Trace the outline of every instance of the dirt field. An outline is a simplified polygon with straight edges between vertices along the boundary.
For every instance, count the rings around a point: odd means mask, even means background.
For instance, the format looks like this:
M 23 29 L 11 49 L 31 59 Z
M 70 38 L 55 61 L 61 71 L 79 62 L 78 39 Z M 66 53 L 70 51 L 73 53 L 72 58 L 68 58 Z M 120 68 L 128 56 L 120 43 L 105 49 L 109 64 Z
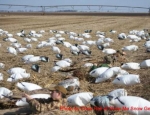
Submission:
M 10 46 L 10 42 L 3 41 L 4 36 L 0 36 L 0 41 L 1 45 L 0 52 L 0 62 L 5 63 L 5 69 L 0 69 L 0 73 L 3 73 L 4 77 L 4 81 L 0 81 L 0 86 L 6 87 L 10 89 L 15 93 L 21 95 L 22 92 L 18 90 L 15 84 L 11 84 L 6 81 L 9 76 L 7 70 L 13 67 L 21 67 L 27 70 L 27 72 L 31 74 L 31 78 L 21 81 L 25 81 L 35 83 L 45 88 L 48 88 L 50 84 L 58 83 L 65 78 L 68 73 L 62 73 L 58 72 L 53 75 L 50 71 L 54 64 L 53 60 L 56 60 L 55 54 L 51 51 L 49 47 L 38 49 L 36 49 L 37 44 L 41 41 L 46 40 L 55 35 L 51 33 L 50 34 L 49 30 L 57 30 L 72 31 L 78 33 L 83 33 L 84 30 L 91 29 L 92 31 L 92 36 L 91 40 L 95 40 L 99 39 L 95 35 L 95 31 L 102 31 L 106 32 L 106 37 L 112 38 L 115 42 L 111 46 L 111 48 L 116 49 L 120 49 L 124 46 L 134 44 L 139 46 L 139 50 L 135 52 L 127 52 L 127 57 L 130 62 L 141 62 L 146 59 L 149 59 L 150 57 L 149 53 L 145 52 L 145 48 L 143 46 L 145 40 L 141 40 L 140 42 L 136 42 L 130 43 L 129 40 L 118 40 L 117 35 L 122 32 L 127 34 L 131 30 L 141 30 L 145 28 L 150 28 L 150 16 L 133 16 L 135 17 L 129 16 L 88 16 L 74 15 L 70 16 L 62 15 L 57 16 L 55 15 L 30 16 L 16 15 L 0 15 L 0 28 L 9 32 L 13 34 L 16 39 L 24 46 L 27 44 L 24 40 L 16 35 L 16 33 L 23 29 L 27 34 L 31 30 L 39 31 L 43 29 L 43 30 L 47 31 L 43 35 L 43 37 L 39 38 L 39 42 L 32 42 L 32 49 L 30 49 L 24 53 L 20 53 L 16 56 L 12 55 L 7 52 L 7 47 Z M 113 90 L 119 88 L 125 88 L 129 95 L 138 96 L 142 97 L 150 101 L 150 74 L 149 76 L 150 69 L 141 69 L 139 70 L 126 70 L 130 73 L 135 74 L 139 74 L 140 76 L 141 83 L 136 85 L 130 86 L 122 86 L 114 85 L 110 82 L 115 78 L 113 78 L 109 81 L 103 82 L 98 84 L 90 83 L 86 80 L 80 80 L 81 86 L 81 91 L 89 91 L 94 93 L 97 95 L 104 95 Z M 21 61 L 21 57 L 28 54 L 48 56 L 51 61 L 47 63 L 43 62 L 38 63 L 41 68 L 41 73 L 37 73 L 31 70 L 31 64 L 26 64 Z M 62 50 L 62 54 L 67 58 L 71 58 L 72 60 L 77 62 L 81 64 L 84 64 L 83 62 L 81 63 L 81 59 L 83 59 L 88 56 L 83 55 L 75 56 L 71 54 L 69 49 L 61 45 L 57 46 Z M 91 46 L 90 48 L 92 52 L 91 58 L 95 58 L 100 55 L 99 60 L 104 56 L 100 50 L 95 46 Z M 81 45 L 81 42 L 73 41 L 69 39 L 67 35 L 63 35 L 65 36 L 67 42 L 68 41 L 73 44 L 77 43 Z M 109 31 L 112 30 L 116 30 L 118 34 L 111 34 Z M 116 115 L 122 115 L 122 112 L 117 112 Z M 12 107 L 2 107 L 2 109 L 7 109 Z M 87 113 L 83 112 L 82 115 Z M 0 111 L 0 113 L 4 111 Z

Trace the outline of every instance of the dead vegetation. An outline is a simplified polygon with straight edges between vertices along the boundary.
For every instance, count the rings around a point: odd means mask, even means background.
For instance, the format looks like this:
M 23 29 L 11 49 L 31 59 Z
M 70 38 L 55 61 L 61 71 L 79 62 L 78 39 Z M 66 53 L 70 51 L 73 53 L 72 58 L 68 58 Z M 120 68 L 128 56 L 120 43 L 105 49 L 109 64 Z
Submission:
M 129 43 L 129 40 L 118 40 L 117 38 L 118 33 L 125 32 L 127 35 L 129 31 L 134 29 L 139 30 L 150 27 L 150 17 L 143 16 L 139 17 L 121 16 L 63 16 L 21 16 L 17 16 L 13 15 L 9 16 L 0 16 L 0 28 L 7 31 L 10 33 L 14 34 L 14 38 L 17 38 L 20 43 L 24 46 L 26 45 L 22 38 L 16 36 L 16 33 L 23 29 L 24 29 L 27 34 L 30 30 L 34 30 L 38 31 L 43 29 L 47 32 L 44 33 L 42 38 L 39 38 L 39 42 L 47 39 L 53 36 L 53 34 L 49 33 L 49 30 L 60 30 L 73 31 L 77 33 L 82 33 L 86 30 L 89 29 L 93 30 L 91 34 L 92 36 L 92 40 L 96 40 L 95 31 L 102 31 L 106 32 L 106 37 L 113 38 L 115 42 L 110 46 L 117 50 L 122 48 L 124 45 L 134 44 L 139 46 L 139 50 L 136 52 L 127 52 L 127 57 L 129 62 L 140 62 L 146 59 L 150 59 L 149 53 L 145 52 L 145 48 L 142 46 L 145 40 L 139 42 Z M 51 73 L 50 70 L 53 67 L 54 63 L 53 61 L 56 60 L 55 54 L 50 50 L 50 47 L 38 49 L 36 49 L 37 42 L 32 42 L 33 48 L 22 54 L 21 53 L 16 56 L 9 54 L 6 49 L 10 43 L 3 41 L 4 36 L 0 36 L 0 42 L 2 45 L 0 49 L 0 62 L 5 63 L 5 69 L 0 69 L 0 73 L 3 73 L 4 77 L 4 81 L 0 81 L 0 87 L 6 87 L 12 90 L 16 94 L 22 95 L 22 92 L 16 88 L 16 83 L 9 83 L 6 81 L 9 76 L 7 70 L 13 67 L 21 67 L 27 70 L 27 72 L 31 74 L 31 78 L 22 80 L 25 81 L 35 83 L 43 87 L 44 88 L 48 88 L 52 84 L 56 84 L 74 72 L 72 71 Z M 141 69 L 137 71 L 130 70 L 129 73 L 138 74 L 140 75 L 141 83 L 133 86 L 122 86 L 114 85 L 110 82 L 114 79 L 101 83 L 97 84 L 91 83 L 86 79 L 85 80 L 81 74 L 88 75 L 84 73 L 75 72 L 74 74 L 81 79 L 81 91 L 90 91 L 98 95 L 104 95 L 113 90 L 117 88 L 124 88 L 128 91 L 128 95 L 139 96 L 144 98 L 150 101 L 150 90 L 149 85 L 150 79 L 149 75 L 150 69 Z M 31 64 L 26 64 L 21 61 L 21 57 L 28 54 L 39 55 L 44 56 L 48 56 L 50 60 L 48 63 L 44 62 L 39 62 L 38 64 L 41 69 L 41 73 L 37 73 L 31 70 Z M 62 45 L 57 46 L 62 50 L 62 54 L 63 54 L 65 58 L 71 58 L 77 65 L 82 66 L 85 62 L 82 60 L 88 58 L 84 55 L 75 56 L 70 53 L 69 49 Z M 104 55 L 102 53 L 96 46 L 91 46 L 92 55 L 91 55 L 90 59 L 97 61 L 101 60 Z M 77 43 L 80 44 L 80 42 L 70 40 L 67 35 L 63 35 L 65 36 L 67 42 L 68 41 L 73 44 Z M 112 29 L 117 30 L 117 34 L 112 34 L 108 32 Z M 5 109 L 13 107 L 10 105 L 5 107 L 0 105 L 0 109 Z M 117 112 L 116 115 L 119 115 L 123 113 Z M 82 115 L 87 114 L 86 112 L 82 112 Z M 80 114 L 78 113 L 72 113 L 75 114 Z

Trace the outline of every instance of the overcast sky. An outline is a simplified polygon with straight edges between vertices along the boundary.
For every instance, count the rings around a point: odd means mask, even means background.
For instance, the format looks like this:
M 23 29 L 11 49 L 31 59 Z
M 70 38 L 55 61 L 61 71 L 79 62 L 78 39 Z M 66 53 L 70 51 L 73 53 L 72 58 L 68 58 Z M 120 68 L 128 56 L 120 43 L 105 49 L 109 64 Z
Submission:
M 145 7 L 150 8 L 150 0 L 0 0 L 0 4 L 11 4 L 24 5 L 28 5 L 43 6 L 47 6 L 62 5 L 110 5 L 125 6 L 141 7 Z M 0 9 L 2 9 L 2 6 L 0 6 L 1 7 Z

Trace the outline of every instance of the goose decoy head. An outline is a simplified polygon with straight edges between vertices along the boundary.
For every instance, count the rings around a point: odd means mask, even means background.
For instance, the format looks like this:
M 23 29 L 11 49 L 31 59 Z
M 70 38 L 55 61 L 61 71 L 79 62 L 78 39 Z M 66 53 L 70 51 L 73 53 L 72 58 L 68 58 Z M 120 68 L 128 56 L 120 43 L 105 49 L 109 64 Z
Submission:
M 62 40 L 58 40 L 54 43 L 58 44 L 62 44 L 64 42 Z
M 103 50 L 104 48 L 104 46 L 102 45 L 97 45 L 98 49 Z
M 40 56 L 41 61 L 45 62 L 49 62 L 49 58 L 44 56 Z
M 31 69 L 36 72 L 40 73 L 40 67 L 36 64 L 32 64 Z
M 76 48 L 78 45 L 79 44 L 75 44 Z
M 62 54 L 56 54 L 56 58 L 61 60 L 63 56 Z

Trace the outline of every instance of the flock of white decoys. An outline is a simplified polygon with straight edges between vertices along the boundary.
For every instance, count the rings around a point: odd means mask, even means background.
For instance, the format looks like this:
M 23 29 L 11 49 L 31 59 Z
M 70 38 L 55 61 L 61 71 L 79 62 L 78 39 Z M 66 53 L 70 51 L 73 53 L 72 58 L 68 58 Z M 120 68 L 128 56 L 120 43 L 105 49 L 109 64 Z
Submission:
M 61 50 L 58 44 L 64 45 L 64 47 L 68 48 L 73 55 L 80 55 L 80 53 L 85 55 L 90 56 L 92 52 L 90 49 L 91 46 L 96 45 L 99 50 L 106 55 L 116 53 L 116 50 L 110 47 L 112 43 L 116 43 L 113 39 L 106 37 L 106 33 L 101 31 L 97 31 L 95 36 L 99 39 L 95 40 L 92 40 L 92 35 L 90 34 L 93 30 L 87 30 L 83 33 L 79 34 L 74 32 L 64 31 L 51 30 L 49 31 L 54 37 L 49 38 L 45 41 L 41 41 L 37 44 L 36 48 L 37 50 L 46 47 L 50 47 L 51 51 L 56 55 L 56 57 L 59 61 L 55 62 L 54 66 L 50 69 L 53 72 L 59 71 L 59 69 L 71 66 L 73 62 L 72 59 L 68 58 L 63 59 L 63 54 L 61 54 Z M 130 108 L 124 112 L 130 113 L 134 115 L 150 115 L 150 111 L 145 109 L 143 107 L 150 107 L 150 101 L 144 99 L 140 97 L 134 96 L 127 96 L 127 91 L 124 89 L 117 89 L 105 95 L 101 96 L 93 97 L 93 92 L 83 92 L 71 95 L 67 99 L 69 105 L 74 106 L 85 106 L 89 103 L 94 106 L 111 107 L 125 107 Z M 116 77 L 112 82 L 113 84 L 124 85 L 132 85 L 140 83 L 140 75 L 138 75 L 127 72 L 130 69 L 134 70 L 138 70 L 142 68 L 150 68 L 150 59 L 145 59 L 141 63 L 131 62 L 125 63 L 118 67 L 112 67 L 110 68 L 106 67 L 102 67 L 92 70 L 89 75 L 96 78 L 95 83 L 103 82 L 111 78 Z M 15 35 L 11 34 L 7 31 L 0 29 L 0 36 L 4 37 L 3 41 L 11 43 L 7 48 L 8 53 L 15 56 L 19 55 L 19 53 L 23 53 L 28 50 L 32 49 L 32 44 L 37 43 L 42 36 L 43 38 L 44 30 L 38 32 L 31 30 L 27 35 L 24 30 L 21 31 Z M 30 73 L 27 73 L 26 69 L 19 67 L 13 67 L 7 71 L 10 75 L 7 80 L 9 82 L 17 82 L 17 86 L 20 90 L 25 91 L 30 91 L 38 89 L 42 89 L 42 87 L 36 84 L 25 82 L 20 82 L 21 79 L 25 79 L 30 77 Z M 118 37 L 119 40 L 129 40 L 129 44 L 131 41 L 132 43 L 140 41 L 145 41 L 144 46 L 149 53 L 150 49 L 150 39 L 148 31 L 142 30 L 131 30 L 128 34 L 124 33 L 119 34 L 114 29 L 109 32 L 113 34 L 118 34 Z M 49 58 L 44 56 L 37 56 L 33 54 L 29 54 L 25 55 L 21 58 L 22 62 L 26 64 L 31 63 L 33 64 L 31 68 L 35 71 L 40 73 L 40 67 L 35 63 L 39 61 L 50 62 Z M 58 84 L 63 85 L 66 89 L 70 86 L 74 86 L 78 88 L 80 87 L 79 79 L 75 77 L 69 80 L 65 80 Z M 4 87 L 0 87 L 0 100 L 8 96 L 12 96 L 13 92 L 8 89 Z M 123 46 L 121 50 L 128 51 L 137 51 L 139 47 L 136 45 L 129 45 L 127 46 Z M 24 98 L 20 99 L 16 103 L 17 106 L 27 106 L 28 104 Z M 36 95 L 32 95 L 33 98 L 47 98 L 51 96 L 47 94 L 38 94 Z M 20 42 L 19 44 L 19 39 L 16 39 L 15 36 L 21 37 L 27 44 L 24 48 Z M 94 65 L 88 62 L 83 65 L 83 67 L 90 67 Z M 67 39 L 73 40 L 81 44 L 73 44 L 67 41 Z M 0 68 L 2 71 L 7 63 L 0 63 Z M 139 108 L 143 108 L 142 110 L 130 110 L 131 107 Z M 0 80 L 3 80 L 3 73 L 0 73 Z M 68 35 L 68 39 L 63 37 L 63 34 Z M 4 44 L 0 44 L 1 48 Z

